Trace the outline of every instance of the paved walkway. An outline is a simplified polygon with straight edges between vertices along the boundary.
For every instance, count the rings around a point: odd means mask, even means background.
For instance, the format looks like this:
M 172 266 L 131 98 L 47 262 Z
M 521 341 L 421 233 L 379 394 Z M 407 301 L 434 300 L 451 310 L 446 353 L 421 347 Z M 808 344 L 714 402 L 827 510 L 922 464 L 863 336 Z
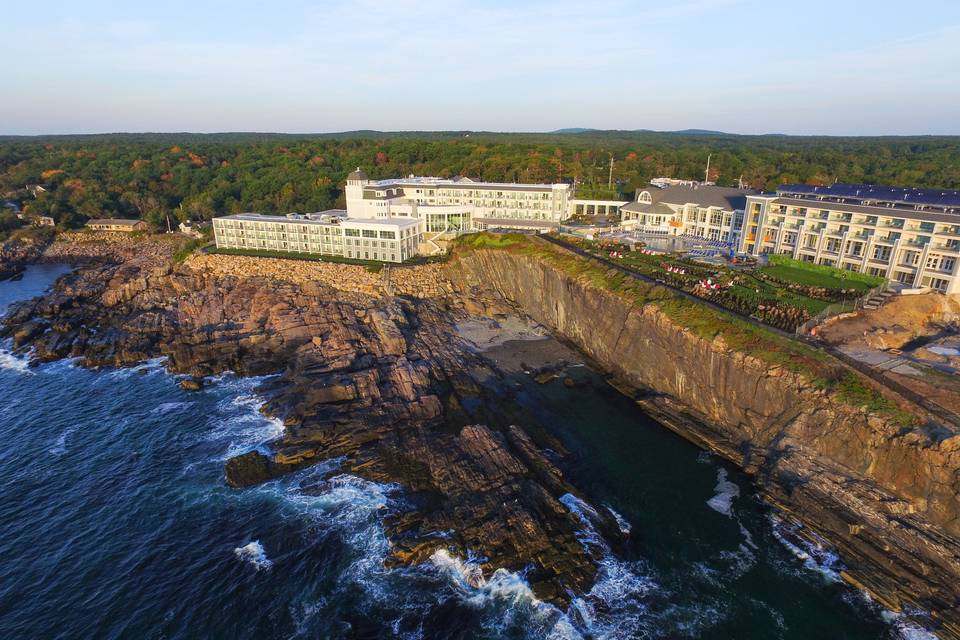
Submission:
M 910 365 L 910 360 L 879 350 L 867 347 L 851 346 L 839 346 L 839 350 L 852 358 L 869 365 L 881 371 L 889 371 L 904 375 L 918 376 L 923 375 L 921 371 Z

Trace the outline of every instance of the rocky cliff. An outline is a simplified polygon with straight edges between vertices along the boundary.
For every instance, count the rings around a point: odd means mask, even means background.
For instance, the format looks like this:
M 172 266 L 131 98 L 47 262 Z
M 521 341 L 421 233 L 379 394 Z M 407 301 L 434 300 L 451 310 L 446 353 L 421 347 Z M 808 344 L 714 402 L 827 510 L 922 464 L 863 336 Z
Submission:
M 731 349 L 722 330 L 712 339 L 685 325 L 683 311 L 666 313 L 672 294 L 648 285 L 640 303 L 636 295 L 621 295 L 613 272 L 600 278 L 571 256 L 544 260 L 544 251 L 563 251 L 543 246 L 534 251 L 466 249 L 447 271 L 461 294 L 482 301 L 486 295 L 507 298 L 536 320 L 578 347 L 637 396 L 638 402 L 676 432 L 738 464 L 754 476 L 768 497 L 790 516 L 836 545 L 851 568 L 845 577 L 896 610 L 922 609 L 933 613 L 943 637 L 960 637 L 960 499 L 960 437 L 919 415 L 906 425 L 902 411 L 878 412 L 857 404 L 858 396 L 804 374 L 802 367 L 779 366 L 774 359 L 748 355 L 760 349 Z M 818 362 L 817 367 L 835 368 L 844 385 L 868 384 L 854 379 L 836 363 Z
M 512 392 L 495 384 L 498 373 L 466 347 L 452 323 L 470 314 L 501 314 L 510 303 L 580 348 L 665 425 L 745 468 L 782 512 L 837 546 L 851 569 L 845 577 L 894 609 L 932 611 L 943 637 L 960 638 L 960 525 L 958 505 L 960 438 L 939 425 L 866 391 L 840 365 L 809 349 L 769 352 L 766 337 L 720 317 L 704 317 L 702 305 L 680 306 L 670 292 L 586 266 L 584 260 L 531 240 L 534 251 L 464 249 L 447 266 L 369 274 L 358 267 L 261 265 L 253 260 L 200 259 L 172 269 L 168 261 L 116 252 L 59 281 L 51 294 L 13 307 L 1 332 L 40 360 L 79 356 L 86 365 L 126 365 L 165 355 L 172 370 L 193 376 L 185 382 L 201 387 L 205 375 L 228 369 L 247 374 L 283 372 L 262 390 L 269 399 L 264 410 L 285 420 L 286 432 L 267 452 L 250 452 L 228 462 L 226 482 L 239 488 L 334 457 L 343 458 L 342 470 L 406 487 L 408 509 L 385 515 L 396 562 L 421 562 L 441 546 L 461 555 L 472 549 L 488 558 L 485 568 L 521 569 L 532 561 L 531 584 L 540 596 L 560 603 L 589 586 L 597 573 L 593 557 L 575 539 L 580 524 L 558 499 L 574 490 L 542 450 L 555 443 L 534 441 L 503 414 Z M 601 508 L 595 525 L 613 541 L 620 534 L 615 522 Z M 347 280 L 346 291 L 332 287 Z
M 31 233 L 21 233 L 0 243 L 0 280 L 18 277 L 26 266 L 37 259 L 48 245 L 52 234 L 41 231 Z
M 420 563 L 442 548 L 464 558 L 469 551 L 485 559 L 484 569 L 523 570 L 539 597 L 562 604 L 591 587 L 597 573 L 596 560 L 576 537 L 584 524 L 559 499 L 576 491 L 539 447 L 553 442 L 537 443 L 500 411 L 509 404 L 510 387 L 497 385 L 498 375 L 457 335 L 452 322 L 463 315 L 462 305 L 341 291 L 306 278 L 295 282 L 255 276 L 226 275 L 223 271 L 158 265 L 152 256 L 126 259 L 112 255 L 60 279 L 48 295 L 16 305 L 8 314 L 0 335 L 10 337 L 16 349 L 41 361 L 76 356 L 84 366 L 123 366 L 164 355 L 172 371 L 185 374 L 184 388 L 202 388 L 206 376 L 225 370 L 251 375 L 282 372 L 260 390 L 269 399 L 263 410 L 284 420 L 286 434 L 266 447 L 231 459 L 224 470 L 227 484 L 240 488 L 335 457 L 343 461 L 338 471 L 403 486 L 405 507 L 383 515 L 396 563 Z M 621 534 L 612 514 L 598 508 L 595 526 L 614 542 Z

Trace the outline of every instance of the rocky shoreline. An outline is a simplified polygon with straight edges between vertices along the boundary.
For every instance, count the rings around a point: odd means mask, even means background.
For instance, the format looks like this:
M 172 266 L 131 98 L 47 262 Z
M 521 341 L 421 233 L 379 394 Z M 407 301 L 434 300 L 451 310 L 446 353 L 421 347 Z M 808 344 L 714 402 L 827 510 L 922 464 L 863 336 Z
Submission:
M 47 245 L 47 241 L 42 238 L 18 239 L 10 239 L 0 244 L 0 281 L 15 278 L 21 275 L 26 266 L 39 260 Z
M 507 298 L 555 335 L 569 342 L 615 379 L 618 387 L 664 425 L 680 435 L 738 465 L 752 476 L 765 496 L 785 518 L 799 522 L 812 538 L 820 537 L 835 545 L 850 568 L 842 577 L 853 586 L 865 590 L 891 610 L 914 614 L 944 638 L 960 638 L 960 455 L 960 436 L 917 409 L 917 423 L 907 428 L 892 417 L 843 400 L 784 367 L 774 367 L 749 354 L 730 350 L 720 338 L 711 342 L 678 325 L 652 305 L 638 305 L 597 285 L 588 277 L 577 277 L 536 255 L 500 250 L 473 250 L 452 265 L 452 278 L 471 291 L 475 301 Z
M 447 265 L 396 268 L 374 275 L 361 267 L 308 263 L 284 270 L 285 262 L 223 256 L 195 256 L 176 268 L 162 256 L 115 252 L 60 280 L 48 296 L 13 307 L 1 332 L 40 361 L 77 356 L 85 366 L 124 366 L 165 355 L 169 368 L 199 380 L 224 369 L 251 375 L 283 371 L 263 389 L 269 400 L 263 410 L 285 421 L 285 435 L 267 448 L 230 459 L 224 472 L 228 485 L 243 487 L 332 458 L 343 458 L 341 471 L 406 487 L 408 508 L 384 517 L 396 563 L 420 563 L 441 547 L 461 556 L 477 551 L 486 559 L 483 570 L 534 568 L 527 576 L 538 597 L 560 604 L 589 589 L 597 573 L 596 558 L 576 540 L 580 524 L 559 499 L 577 491 L 565 481 L 548 449 L 559 450 L 542 432 L 524 432 L 522 417 L 511 413 L 510 387 L 496 384 L 503 371 L 529 370 L 539 341 L 503 344 L 494 336 L 505 328 L 518 332 L 518 310 L 543 325 L 512 337 L 558 336 L 616 379 L 620 387 L 668 428 L 746 469 L 781 514 L 836 545 L 851 568 L 843 577 L 895 611 L 928 611 L 942 638 L 960 638 L 960 501 L 960 438 L 929 423 L 910 430 L 841 401 L 790 372 L 700 338 L 672 323 L 653 306 L 637 307 L 535 258 L 504 251 L 471 251 Z M 612 515 L 600 508 L 595 525 L 615 546 L 621 534 Z M 556 376 L 547 366 L 534 375 Z
M 130 366 L 154 357 L 166 357 L 169 370 L 198 380 L 229 369 L 243 375 L 283 372 L 260 390 L 268 399 L 263 411 L 284 421 L 285 435 L 265 447 L 230 459 L 225 467 L 225 482 L 238 489 L 336 457 L 343 461 L 337 472 L 404 486 L 404 509 L 385 514 L 384 522 L 393 550 L 391 563 L 421 564 L 440 548 L 462 558 L 472 553 L 485 558 L 482 569 L 524 571 L 536 596 L 563 606 L 574 595 L 588 591 L 597 575 L 597 559 L 576 537 L 584 525 L 559 499 L 576 492 L 542 448 L 552 442 L 535 442 L 513 419 L 508 387 L 496 384 L 501 373 L 458 333 L 456 322 L 471 321 L 466 306 L 453 300 L 369 295 L 356 290 L 345 292 L 316 281 L 291 282 L 258 276 L 239 277 L 192 264 L 173 267 L 151 254 L 128 257 L 111 254 L 61 278 L 48 295 L 12 306 L 0 334 L 12 339 L 15 351 L 31 353 L 36 362 L 78 357 L 83 366 Z M 623 535 L 611 513 L 599 508 L 593 524 L 615 546 Z M 506 303 L 489 304 L 505 321 Z

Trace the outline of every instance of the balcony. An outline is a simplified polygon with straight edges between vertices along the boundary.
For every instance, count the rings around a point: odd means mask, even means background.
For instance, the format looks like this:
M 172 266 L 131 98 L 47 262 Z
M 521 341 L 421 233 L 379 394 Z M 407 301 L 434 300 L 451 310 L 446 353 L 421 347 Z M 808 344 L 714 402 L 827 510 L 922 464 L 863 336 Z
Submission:
M 939 251 L 952 252 L 960 252 L 960 244 L 950 244 L 946 242 L 937 242 L 939 243 L 932 244 L 931 248 Z

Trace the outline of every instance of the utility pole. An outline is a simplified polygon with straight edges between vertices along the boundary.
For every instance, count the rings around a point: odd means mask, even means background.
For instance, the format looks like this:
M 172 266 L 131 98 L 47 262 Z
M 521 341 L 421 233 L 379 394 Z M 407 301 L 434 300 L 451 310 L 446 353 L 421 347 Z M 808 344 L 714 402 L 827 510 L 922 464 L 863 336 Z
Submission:
M 709 180 L 710 162 L 712 154 L 708 154 L 707 165 L 706 163 L 705 179 L 704 183 L 709 182 Z

